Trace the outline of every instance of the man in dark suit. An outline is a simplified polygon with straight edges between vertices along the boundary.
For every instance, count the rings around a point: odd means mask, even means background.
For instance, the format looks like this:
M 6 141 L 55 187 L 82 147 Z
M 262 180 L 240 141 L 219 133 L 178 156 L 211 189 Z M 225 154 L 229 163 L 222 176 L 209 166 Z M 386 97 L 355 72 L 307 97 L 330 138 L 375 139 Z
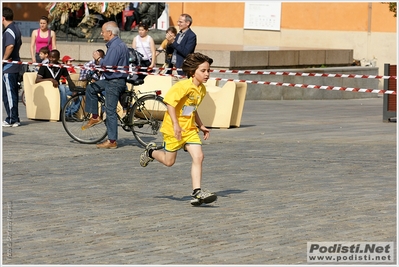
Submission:
M 189 54 L 193 53 L 195 49 L 197 43 L 197 39 L 196 34 L 192 31 L 190 27 L 192 23 L 192 17 L 187 14 L 181 14 L 177 23 L 180 29 L 179 33 L 175 36 L 167 34 L 166 38 L 169 40 L 173 40 L 171 46 L 174 50 L 171 61 L 174 67 L 181 68 L 184 60 L 187 56 Z M 184 72 L 179 71 L 177 72 L 181 75 Z

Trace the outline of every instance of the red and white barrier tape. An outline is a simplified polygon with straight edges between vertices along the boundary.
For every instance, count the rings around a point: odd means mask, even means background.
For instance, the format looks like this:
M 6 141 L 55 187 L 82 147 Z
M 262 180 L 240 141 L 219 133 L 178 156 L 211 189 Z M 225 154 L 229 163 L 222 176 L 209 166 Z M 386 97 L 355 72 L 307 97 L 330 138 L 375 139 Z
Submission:
M 224 81 L 243 82 L 253 84 L 262 84 L 267 85 L 284 86 L 288 87 L 307 88 L 311 89 L 330 90 L 336 91 L 357 92 L 372 93 L 383 94 L 387 94 L 396 95 L 396 91 L 390 90 L 371 89 L 357 88 L 346 87 L 326 86 L 317 85 L 297 84 L 290 83 L 272 82 L 261 81 L 241 80 L 233 79 L 213 78 L 216 80 Z
M 243 82 L 253 84 L 281 86 L 303 88 L 338 91 L 355 92 L 386 94 L 396 95 L 396 91 L 390 90 L 370 89 L 345 87 L 329 86 L 298 84 L 277 82 L 273 82 L 249 80 L 230 79 L 222 78 L 210 78 L 215 80 L 224 81 Z M 335 74 L 313 73 L 297 73 L 285 72 L 251 71 L 219 70 L 220 73 L 232 73 L 255 74 L 285 75 L 300 76 L 329 77 L 354 78 L 397 79 L 397 77 L 395 76 L 360 75 L 352 74 Z M 132 74 L 154 75 L 163 76 L 171 76 L 180 78 L 185 76 L 180 75 L 164 74 L 130 71 L 119 70 L 116 68 L 132 68 L 127 66 L 117 67 L 119 66 L 102 66 L 101 68 L 95 67 L 86 67 L 81 65 L 51 64 L 34 63 L 30 62 L 10 61 L 3 60 L 3 63 L 24 64 L 41 66 L 68 67 L 73 67 L 77 68 L 95 70 L 113 72 L 118 72 Z M 167 70 L 172 68 L 154 68 L 151 70 Z M 137 67 L 132 69 L 142 70 L 147 68 Z
M 211 72 L 214 73 L 244 74 L 257 75 L 266 75 L 289 76 L 298 76 L 311 77 L 346 78 L 355 78 L 378 79 L 397 79 L 397 76 L 389 76 L 373 75 L 351 74 L 339 74 L 317 73 L 306 73 L 296 72 L 274 71 L 267 71 L 245 70 L 227 70 L 219 69 L 221 70 L 212 69 Z M 24 64 L 42 66 L 46 66 L 47 64 L 45 64 L 29 62 L 13 61 L 9 61 L 3 60 L 3 63 Z M 102 66 L 102 71 L 107 71 L 110 69 L 129 69 L 129 66 Z M 53 66 L 66 67 L 84 68 L 84 65 L 70 65 L 62 64 L 56 65 L 52 64 L 48 64 L 49 65 Z M 180 70 L 182 69 L 170 68 L 152 68 L 151 70 L 155 71 L 170 70 Z M 140 69 L 148 69 L 145 67 L 140 67 Z
M 267 75 L 299 76 L 312 77 L 327 77 L 348 78 L 359 78 L 380 79 L 391 79 L 389 78 L 395 79 L 398 77 L 394 76 L 389 76 L 371 75 L 349 74 L 338 74 L 316 73 L 303 73 L 299 72 L 269 71 L 257 71 L 243 70 L 245 71 L 237 70 L 211 70 L 211 72 L 226 73 L 230 73 L 235 74 L 233 73 L 242 74 Z

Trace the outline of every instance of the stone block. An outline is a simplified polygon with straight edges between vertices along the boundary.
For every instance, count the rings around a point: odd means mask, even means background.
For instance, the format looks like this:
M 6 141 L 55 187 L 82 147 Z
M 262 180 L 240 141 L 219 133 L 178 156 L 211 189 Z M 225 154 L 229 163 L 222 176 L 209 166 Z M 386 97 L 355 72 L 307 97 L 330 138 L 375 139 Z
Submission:
M 330 100 L 335 99 L 344 99 L 344 94 L 345 92 L 337 90 L 331 90 L 319 89 L 320 92 L 322 92 L 322 99 Z
M 306 100 L 320 100 L 324 99 L 324 92 L 322 90 L 309 88 L 304 88 L 303 93 L 303 99 Z
M 227 68 L 231 67 L 230 66 L 230 54 L 231 52 L 227 50 L 197 50 L 194 52 L 198 52 L 206 55 L 213 59 L 213 62 L 212 67 Z
M 328 65 L 347 65 L 349 66 L 353 61 L 353 50 L 344 50 L 339 49 L 335 50 L 326 50 L 326 55 L 325 64 Z
M 324 50 L 300 50 L 299 53 L 299 65 L 305 65 L 303 66 L 312 65 L 316 65 L 316 66 L 320 65 L 325 64 L 326 55 L 326 51 Z
M 281 100 L 281 97 L 283 88 L 282 86 L 270 85 L 257 85 L 258 89 L 259 87 L 261 91 L 260 97 L 262 97 L 259 99 L 276 100 Z M 256 86 L 255 84 L 254 86 Z
M 284 100 L 303 100 L 303 92 L 304 88 L 300 88 L 284 86 L 282 89 L 282 95 L 281 99 Z
M 322 85 L 324 84 L 323 79 L 322 77 L 315 77 L 304 76 L 303 79 L 303 84 L 310 85 Z
M 282 51 L 268 51 L 269 55 L 268 59 L 269 59 L 268 64 L 270 67 L 285 66 L 297 66 L 299 63 L 299 51 L 291 50 L 286 50 Z
M 234 69 L 239 69 L 251 67 L 262 68 L 266 68 L 268 65 L 268 51 L 231 51 L 230 56 L 230 67 Z

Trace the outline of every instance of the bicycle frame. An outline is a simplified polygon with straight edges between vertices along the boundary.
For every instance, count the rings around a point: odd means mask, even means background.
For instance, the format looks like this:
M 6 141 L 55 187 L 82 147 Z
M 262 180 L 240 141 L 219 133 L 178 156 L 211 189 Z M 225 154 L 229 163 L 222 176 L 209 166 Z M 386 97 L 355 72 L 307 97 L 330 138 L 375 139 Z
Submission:
M 164 114 L 167 110 L 166 105 L 163 101 L 160 90 L 156 90 L 143 93 L 139 91 L 135 92 L 134 87 L 130 90 L 126 90 L 120 97 L 118 107 L 124 109 L 123 114 L 121 109 L 117 112 L 118 124 L 124 130 L 128 132 L 132 132 L 136 139 L 141 145 L 145 146 L 150 142 L 161 142 L 159 130 L 162 124 Z M 83 97 L 86 95 L 85 88 L 77 87 L 78 91 L 67 102 L 62 111 L 62 119 L 63 125 L 68 135 L 78 142 L 90 144 L 101 141 L 107 134 L 106 124 L 102 123 L 88 128 L 83 126 L 91 119 L 91 114 L 85 111 L 85 101 Z M 97 100 L 99 104 L 99 114 L 102 119 L 106 121 L 105 105 L 106 101 L 106 97 L 101 93 L 97 93 Z M 79 111 L 80 115 L 77 117 L 71 114 L 71 110 Z M 76 104 L 80 106 L 75 110 Z

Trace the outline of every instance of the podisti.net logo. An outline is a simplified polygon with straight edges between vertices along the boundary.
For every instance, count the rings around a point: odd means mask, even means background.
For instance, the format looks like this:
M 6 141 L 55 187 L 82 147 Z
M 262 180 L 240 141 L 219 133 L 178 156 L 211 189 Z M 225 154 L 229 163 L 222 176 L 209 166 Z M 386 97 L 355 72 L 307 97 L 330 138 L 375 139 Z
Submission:
M 332 262 L 336 263 L 341 262 L 349 263 L 349 262 L 392 263 L 394 262 L 394 242 L 307 242 L 307 262 Z

